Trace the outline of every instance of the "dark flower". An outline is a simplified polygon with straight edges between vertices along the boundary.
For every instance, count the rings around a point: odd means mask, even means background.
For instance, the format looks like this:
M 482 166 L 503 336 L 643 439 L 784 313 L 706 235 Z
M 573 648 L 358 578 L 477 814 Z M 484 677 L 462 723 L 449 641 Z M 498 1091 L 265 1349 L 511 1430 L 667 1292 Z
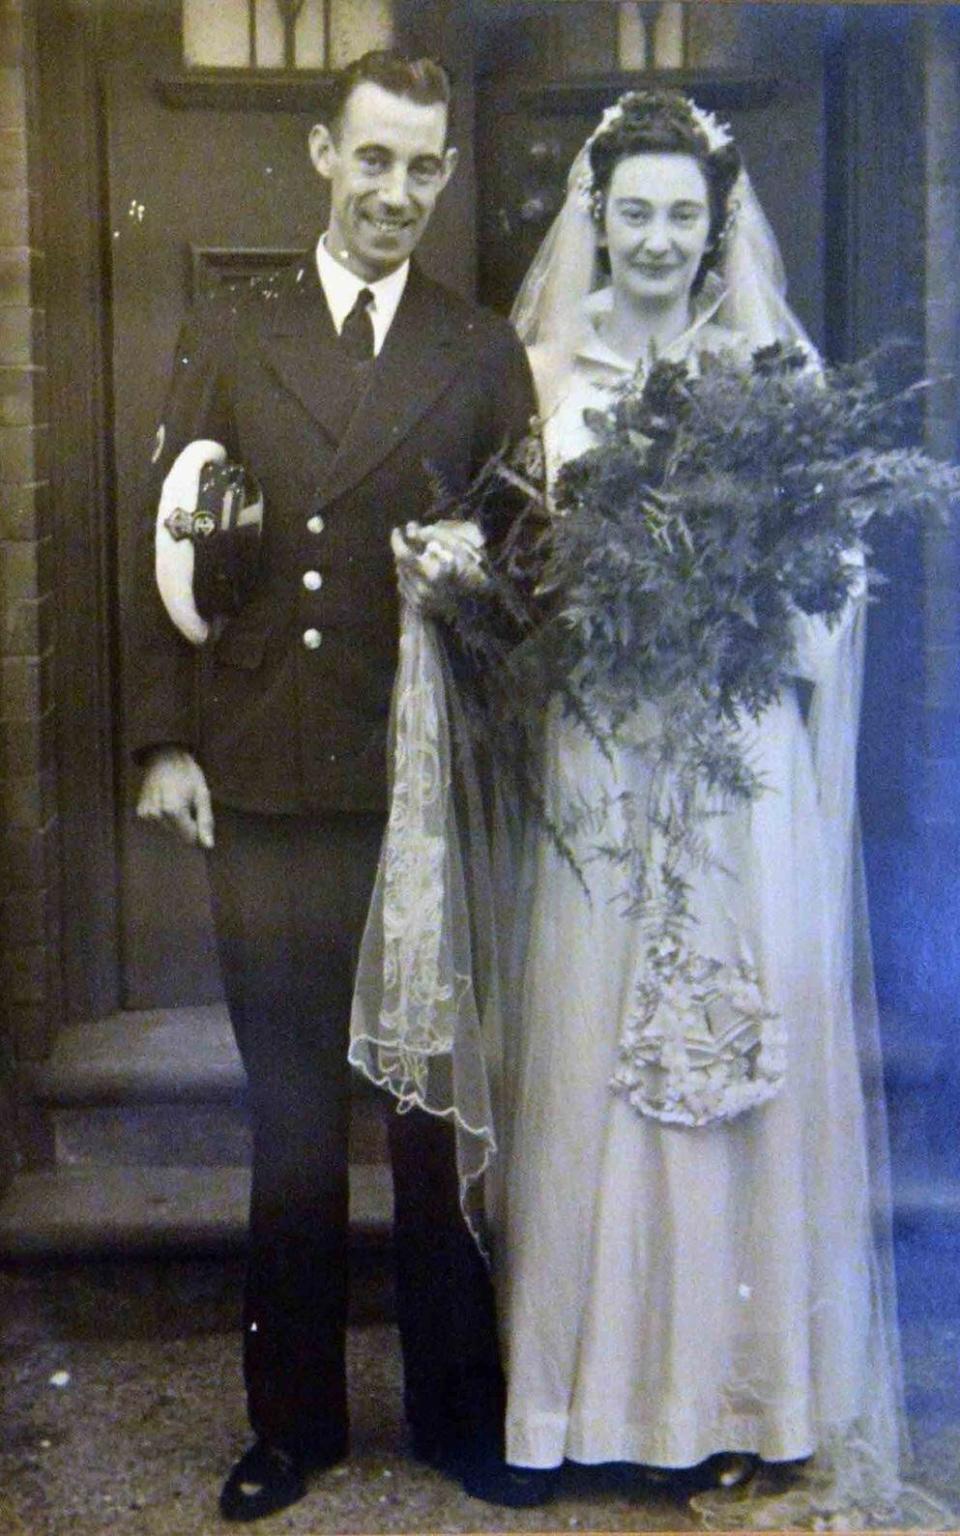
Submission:
M 762 376 L 772 377 L 802 370 L 809 366 L 809 355 L 797 344 L 778 341 L 767 346 L 756 349 L 752 355 L 753 371 Z

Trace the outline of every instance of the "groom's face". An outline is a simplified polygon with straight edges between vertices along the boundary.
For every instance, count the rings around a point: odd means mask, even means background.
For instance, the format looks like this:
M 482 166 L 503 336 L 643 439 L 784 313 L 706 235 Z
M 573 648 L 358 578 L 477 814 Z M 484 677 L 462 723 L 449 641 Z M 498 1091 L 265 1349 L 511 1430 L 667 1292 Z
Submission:
M 457 151 L 446 148 L 447 110 L 443 103 L 422 104 L 394 94 L 373 83 L 364 81 L 350 93 L 338 127 L 315 126 L 310 135 L 310 155 L 319 174 L 330 182 L 331 203 L 327 245 L 332 255 L 365 281 L 374 281 L 392 272 L 409 257 L 421 239 L 440 193 L 454 170 Z

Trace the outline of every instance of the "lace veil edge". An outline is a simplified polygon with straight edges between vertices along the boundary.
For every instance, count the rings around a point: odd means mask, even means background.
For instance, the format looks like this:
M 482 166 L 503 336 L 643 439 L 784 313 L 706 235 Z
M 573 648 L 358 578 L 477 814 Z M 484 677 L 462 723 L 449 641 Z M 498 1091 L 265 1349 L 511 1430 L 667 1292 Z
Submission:
M 498 931 L 512 883 L 491 853 L 492 825 L 506 817 L 506 809 L 493 790 L 484 798 L 456 686 L 433 623 L 405 604 L 401 620 L 400 659 L 394 690 L 389 746 L 393 768 L 391 804 L 375 886 L 361 947 L 351 1021 L 349 1061 L 371 1081 L 393 1093 L 401 1113 L 416 1108 L 451 1122 L 455 1129 L 461 1207 L 468 1226 L 484 1255 L 489 1257 L 484 1180 L 497 1152 L 496 1117 L 503 1055 Z M 495 840 L 503 859 L 509 857 L 509 840 L 504 834 Z

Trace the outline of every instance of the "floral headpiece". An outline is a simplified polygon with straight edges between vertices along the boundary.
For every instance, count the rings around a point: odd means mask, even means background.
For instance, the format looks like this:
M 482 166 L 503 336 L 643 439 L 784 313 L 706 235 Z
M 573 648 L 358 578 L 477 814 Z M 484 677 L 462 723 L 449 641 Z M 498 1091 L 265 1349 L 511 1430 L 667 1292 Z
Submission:
M 627 115 L 627 108 L 636 105 L 662 109 L 664 97 L 653 92 L 641 91 L 628 91 L 604 111 L 600 120 L 583 145 L 572 168 L 570 183 L 580 206 L 589 212 L 592 206 L 592 175 L 590 167 L 590 150 L 595 141 L 617 124 Z M 720 122 L 713 113 L 698 106 L 691 98 L 671 92 L 672 99 L 686 108 L 694 125 L 705 136 L 710 154 L 733 143 L 733 137 L 729 126 Z
M 728 125 L 720 122 L 712 112 L 702 108 L 690 98 L 681 96 L 677 99 L 684 102 L 696 127 L 703 133 L 711 153 L 732 143 L 733 135 Z M 659 104 L 662 99 L 652 92 L 631 91 L 625 93 L 613 104 L 605 110 L 599 122 L 585 142 L 584 148 L 587 152 L 596 139 L 621 120 L 626 114 L 626 107 L 631 104 Z
M 720 122 L 712 112 L 702 108 L 687 98 L 694 121 L 704 134 L 711 152 L 729 146 L 733 141 L 733 135 L 728 125 Z

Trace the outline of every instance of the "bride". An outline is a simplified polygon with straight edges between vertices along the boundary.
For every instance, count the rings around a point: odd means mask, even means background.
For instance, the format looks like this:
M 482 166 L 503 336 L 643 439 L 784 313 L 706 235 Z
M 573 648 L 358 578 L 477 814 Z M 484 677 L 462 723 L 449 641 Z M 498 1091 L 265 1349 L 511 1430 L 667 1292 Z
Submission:
M 754 979 L 771 1033 L 765 1082 L 756 1081 L 737 1037 L 713 1039 L 678 1006 L 663 1027 L 682 1048 L 658 1063 L 650 1093 L 616 1091 L 617 1067 L 647 1027 L 638 1010 L 649 960 L 639 926 L 621 913 L 619 871 L 591 851 L 623 839 L 615 817 L 624 792 L 641 802 L 649 769 L 630 741 L 660 705 L 638 698 L 634 721 L 604 750 L 556 706 L 546 712 L 543 789 L 557 812 L 573 802 L 612 806 L 609 824 L 585 834 L 577 876 L 546 831 L 534 833 L 519 879 L 495 854 L 512 843 L 506 819 L 488 859 L 486 834 L 497 809 L 496 782 L 485 792 L 472 768 L 454 678 L 429 615 L 429 582 L 441 571 L 480 581 L 477 530 L 436 524 L 395 536 L 404 607 L 394 711 L 394 789 L 378 880 L 360 960 L 350 1059 L 371 1079 L 456 1124 L 464 1215 L 493 1256 L 507 1372 L 506 1455 L 511 1464 L 546 1479 L 565 1461 L 706 1469 L 728 1485 L 752 1476 L 745 1505 L 711 1504 L 730 1490 L 699 1495 L 700 1514 L 721 1524 L 879 1523 L 902 1511 L 900 1401 L 881 1076 L 856 826 L 855 759 L 865 604 L 860 580 L 836 624 L 795 612 L 796 680 L 756 719 L 738 723 L 745 755 L 766 786 L 756 798 L 703 824 L 711 857 L 686 870 L 691 941 L 708 963 Z M 589 409 L 607 405 L 611 389 L 662 358 L 696 371 L 706 353 L 748 357 L 778 339 L 816 355 L 785 303 L 778 251 L 729 132 L 681 95 L 638 91 L 609 109 L 573 164 L 565 204 L 526 281 L 514 315 L 537 379 L 549 478 L 594 442 Z M 710 1093 L 691 1094 L 676 1064 L 698 1052 Z
M 898 1375 L 888 1245 L 877 1246 L 876 1219 L 887 1209 L 881 1131 L 865 1108 L 864 1083 L 876 1102 L 880 1089 L 864 927 L 852 918 L 857 887 L 854 763 L 865 601 L 858 589 L 835 626 L 796 611 L 797 676 L 804 680 L 741 730 L 750 762 L 767 786 L 756 800 L 711 820 L 709 867 L 686 870 L 695 948 L 709 959 L 750 968 L 783 1037 L 784 1078 L 745 1111 L 735 1101 L 738 1061 L 720 1052 L 712 1068 L 713 1110 L 664 1116 L 653 1097 L 637 1104 L 611 1087 L 623 1040 L 638 1028 L 636 997 L 647 956 L 638 927 L 617 909 L 623 873 L 581 848 L 590 898 L 547 834 L 536 838 L 527 947 L 504 1142 L 502 1236 L 496 1251 L 508 1385 L 506 1459 L 528 1469 L 616 1461 L 677 1470 L 708 1462 L 731 1484 L 765 1464 L 804 1463 L 807 1487 L 820 1478 L 825 1512 L 843 1503 L 867 1518 L 898 1469 Z M 529 275 L 514 314 L 538 384 L 548 475 L 595 442 L 584 412 L 608 404 L 611 389 L 661 357 L 696 367 L 704 353 L 749 354 L 779 338 L 813 351 L 784 302 L 777 250 L 728 131 L 680 95 L 638 91 L 607 112 L 573 166 L 566 204 Z M 600 804 L 643 789 L 644 760 L 618 737 L 607 755 L 558 709 L 547 727 L 546 787 Z M 614 814 L 591 844 L 618 839 Z

